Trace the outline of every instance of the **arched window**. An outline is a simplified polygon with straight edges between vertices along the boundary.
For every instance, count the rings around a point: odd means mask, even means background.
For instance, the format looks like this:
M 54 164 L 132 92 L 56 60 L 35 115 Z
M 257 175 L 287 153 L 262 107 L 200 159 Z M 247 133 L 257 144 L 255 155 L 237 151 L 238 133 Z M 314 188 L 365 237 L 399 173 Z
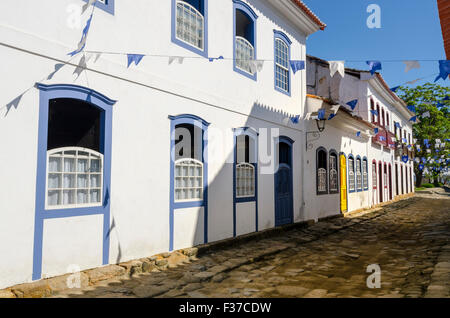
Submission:
M 174 182 L 175 202 L 188 201 L 197 201 L 203 199 L 203 129 L 190 123 L 183 123 L 175 126 L 175 178 Z
M 207 0 L 173 0 L 172 9 L 172 25 L 172 41 L 177 44 L 183 47 L 201 55 L 207 56 Z
M 363 184 L 364 190 L 368 190 L 368 163 L 367 158 L 363 158 L 362 169 L 363 180 Z
M 205 122 L 198 117 L 193 115 L 182 115 L 178 116 L 168 116 L 172 121 L 172 149 L 173 171 L 173 201 L 177 203 L 203 201 L 205 188 L 205 162 L 206 162 L 204 150 L 207 139 L 206 130 L 209 123 Z
M 318 195 L 322 194 L 326 194 L 328 193 L 327 184 L 327 151 L 323 148 L 318 148 L 316 152 L 316 168 L 317 178 L 316 176 L 317 184 L 317 193 Z
M 60 209 L 84 207 L 101 206 L 103 201 L 103 156 L 101 152 L 101 138 L 102 132 L 101 123 L 102 113 L 100 109 L 86 102 L 80 100 L 67 98 L 58 98 L 49 100 L 48 132 L 47 141 L 47 164 L 46 209 Z
M 361 162 L 361 158 L 358 156 L 356 160 L 356 183 L 357 191 L 362 191 L 362 175 Z
M 377 189 L 377 170 L 376 161 L 373 161 L 372 164 L 372 179 L 373 189 Z
M 380 107 L 377 103 L 377 114 L 378 112 L 377 121 L 378 125 L 382 125 L 381 124 L 380 116 L 381 117 Z
M 388 112 L 386 112 L 386 126 L 388 127 L 386 127 L 389 132 L 390 130 L 390 121 Z
M 240 128 L 235 130 L 235 189 L 236 199 L 247 198 L 254 198 L 256 195 L 257 151 L 257 134 L 248 128 Z
M 373 99 L 370 99 L 370 108 L 371 110 L 375 110 L 374 102 Z M 371 122 L 374 123 L 375 123 L 375 116 L 373 112 L 371 112 Z
M 338 193 L 339 190 L 338 185 L 338 158 L 337 153 L 333 150 L 330 151 L 329 162 L 329 175 L 330 193 Z
M 382 126 L 385 127 L 385 112 L 383 108 L 382 111 Z
M 349 155 L 348 160 L 348 170 L 349 188 L 349 192 L 355 192 L 355 162 L 353 156 L 354 155 Z
M 282 32 L 274 30 L 275 42 L 274 60 L 275 66 L 275 89 L 289 95 L 290 93 L 290 67 L 289 63 L 290 59 L 290 48 L 291 42 L 289 38 Z
M 252 62 L 256 57 L 256 20 L 258 17 L 251 7 L 243 1 L 237 0 L 233 0 L 234 33 L 234 70 L 239 73 L 252 79 L 256 80 L 256 73 Z

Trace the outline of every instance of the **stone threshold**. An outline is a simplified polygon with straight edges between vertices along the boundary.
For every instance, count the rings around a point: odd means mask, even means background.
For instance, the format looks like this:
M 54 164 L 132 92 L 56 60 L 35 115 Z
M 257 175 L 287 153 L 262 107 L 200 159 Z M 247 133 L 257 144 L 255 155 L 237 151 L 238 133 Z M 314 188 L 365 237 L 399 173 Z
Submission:
M 243 244 L 253 241 L 266 238 L 270 238 L 295 229 L 303 229 L 315 224 L 316 220 L 308 220 L 251 233 L 232 238 L 230 238 L 176 251 L 158 254 L 150 257 L 133 260 L 113 265 L 108 265 L 101 267 L 85 270 L 79 273 L 69 274 L 43 279 L 34 282 L 21 284 L 0 290 L 0 298 L 41 298 L 72 290 L 76 292 L 91 286 L 95 286 L 97 283 L 115 278 L 129 278 L 137 274 L 163 271 L 169 268 L 173 268 L 196 260 L 198 256 L 204 255 L 218 250 Z M 290 244 L 281 244 L 272 248 L 258 252 L 247 262 L 252 262 L 282 251 L 290 247 Z M 380 205 L 374 208 L 361 209 L 362 211 L 354 211 L 344 214 L 338 214 L 317 219 L 319 222 L 337 218 L 352 216 L 358 213 L 368 214 L 381 210 Z M 68 282 L 73 280 L 74 275 L 79 275 L 80 288 L 68 289 Z M 383 203 L 385 205 L 410 198 L 415 193 L 399 197 L 395 200 Z M 238 262 L 229 268 L 223 269 L 221 271 L 227 271 L 246 264 Z

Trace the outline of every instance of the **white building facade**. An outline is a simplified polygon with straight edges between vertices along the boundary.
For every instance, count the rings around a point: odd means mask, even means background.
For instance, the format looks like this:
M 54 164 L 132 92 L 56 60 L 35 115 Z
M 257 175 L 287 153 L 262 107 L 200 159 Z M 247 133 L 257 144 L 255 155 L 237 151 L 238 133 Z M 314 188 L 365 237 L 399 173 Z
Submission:
M 155 0 L 98 0 L 94 12 L 90 6 L 80 17 L 83 0 L 17 1 L 13 3 L 0 2 L 0 44 L 1 72 L 8 75 L 0 95 L 0 122 L 0 211 L 2 218 L 0 225 L 0 288 L 66 273 L 120 262 L 233 237 L 281 225 L 315 218 L 314 212 L 305 210 L 305 178 L 304 174 L 305 122 L 294 123 L 290 117 L 304 113 L 306 94 L 306 73 L 303 69 L 294 74 L 289 66 L 289 60 L 306 60 L 306 37 L 326 26 L 298 0 L 267 1 Z M 75 49 L 87 20 L 90 24 L 84 51 L 72 57 L 67 54 Z M 127 54 L 146 54 L 139 64 L 127 65 Z M 259 60 L 262 69 L 255 71 L 251 60 Z
M 409 195 L 414 192 L 414 171 L 413 166 L 414 154 L 411 117 L 415 116 L 407 109 L 406 105 L 387 85 L 380 74 L 346 68 L 344 77 L 337 73 L 330 77 L 330 66 L 328 62 L 308 55 L 307 60 L 307 97 L 305 111 L 310 117 L 306 129 L 308 136 L 304 170 L 306 179 L 316 181 L 314 187 L 305 187 L 305 208 L 312 218 L 320 218 L 362 210 Z M 317 122 L 319 110 L 325 110 L 324 119 Z M 353 110 L 347 103 L 352 101 L 357 101 Z M 323 131 L 316 131 L 321 127 Z

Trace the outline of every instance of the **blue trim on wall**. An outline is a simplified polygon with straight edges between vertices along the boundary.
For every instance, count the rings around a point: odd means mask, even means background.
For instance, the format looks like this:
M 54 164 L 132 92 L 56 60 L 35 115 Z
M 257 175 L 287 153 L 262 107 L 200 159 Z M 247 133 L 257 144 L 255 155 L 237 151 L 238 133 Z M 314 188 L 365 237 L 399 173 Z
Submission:
M 274 82 L 274 86 L 275 90 L 280 92 L 288 96 L 291 96 L 291 68 L 289 64 L 289 62 L 291 59 L 291 46 L 292 42 L 286 34 L 281 31 L 275 30 L 274 28 Z M 286 91 L 278 87 L 277 88 L 276 79 L 276 40 L 279 39 L 285 43 L 287 45 L 288 49 L 288 72 L 289 76 L 288 77 L 288 91 Z
M 107 0 L 105 4 L 101 2 L 97 1 L 93 4 L 98 8 L 101 9 L 113 15 L 114 15 L 115 11 L 115 0 Z M 88 2 L 90 0 L 83 0 L 84 2 Z
M 360 156 L 358 155 L 356 156 L 355 165 L 355 187 L 357 192 L 362 192 L 363 190 L 363 182 L 362 165 L 362 160 Z M 357 165 L 358 160 L 358 158 L 360 162 L 360 166 L 361 170 L 360 169 L 361 177 L 361 188 L 358 188 L 357 185 L 357 179 L 358 163 Z
M 174 210 L 195 207 L 204 207 L 204 243 L 208 243 L 208 150 L 208 128 L 210 123 L 195 115 L 189 114 L 182 114 L 175 116 L 167 116 L 171 120 L 170 137 L 171 135 L 170 146 L 170 178 L 169 211 L 169 251 L 173 251 L 174 247 Z M 174 195 L 174 160 L 175 156 L 174 152 L 175 148 L 175 127 L 180 124 L 191 124 L 203 130 L 202 158 L 203 166 L 203 201 L 187 202 L 175 202 Z
M 254 59 L 257 59 L 257 20 L 258 16 L 256 14 L 250 6 L 244 2 L 239 0 L 233 0 L 233 70 L 238 73 L 251 79 L 257 82 L 257 72 L 253 75 L 241 70 L 236 67 L 236 10 L 239 10 L 246 14 L 253 22 L 253 30 L 252 34 L 254 50 Z
M 200 55 L 204 57 L 208 57 L 208 0 L 203 0 L 204 18 L 204 46 L 203 50 L 198 49 L 198 48 L 187 43 L 181 40 L 177 39 L 176 34 L 176 4 L 177 0 L 172 0 L 171 9 L 171 41 L 176 44 L 188 50 Z
M 258 159 L 257 157 L 258 153 L 258 133 L 254 129 L 247 127 L 242 127 L 233 129 L 234 133 L 233 141 L 234 143 L 233 177 L 233 237 L 237 237 L 236 222 L 236 207 L 237 203 L 255 202 L 255 231 L 258 232 L 258 163 L 257 165 Z M 254 166 L 255 170 L 255 197 L 237 198 L 236 191 L 236 177 L 237 155 L 236 147 L 237 143 L 237 137 L 241 135 L 246 135 L 253 139 L 255 150 L 254 148 L 256 158 L 255 159 L 256 163 L 249 163 Z
M 368 188 L 364 187 L 364 176 L 362 173 L 363 187 L 364 191 L 368 191 L 369 189 L 369 179 L 368 164 L 368 160 L 366 156 L 364 156 L 363 159 L 362 163 L 364 166 L 364 161 L 366 166 L 367 180 L 367 187 Z
M 353 155 L 351 154 L 349 154 L 347 160 L 347 181 L 348 179 L 347 185 L 348 191 L 349 193 L 353 193 L 356 192 L 356 174 L 355 170 L 356 166 L 356 161 Z M 349 164 L 350 158 L 353 159 L 353 163 L 354 181 L 354 190 L 351 190 L 349 186 L 350 177 L 349 172 L 350 172 L 349 168 Z
M 66 84 L 48 85 L 37 83 L 36 86 L 40 91 L 37 166 L 36 189 L 35 214 L 34 243 L 33 252 L 33 267 L 32 280 L 40 280 L 42 273 L 42 252 L 43 240 L 44 220 L 48 219 L 65 218 L 92 215 L 103 215 L 103 243 L 102 264 L 105 265 L 109 263 L 109 250 L 110 242 L 109 238 L 110 216 L 111 164 L 112 138 L 112 112 L 115 101 L 91 89 L 79 86 Z M 48 121 L 49 107 L 49 100 L 57 98 L 70 98 L 85 101 L 102 110 L 101 122 L 102 132 L 102 139 L 100 152 L 104 155 L 103 198 L 104 206 L 96 207 L 45 210 L 47 158 Z

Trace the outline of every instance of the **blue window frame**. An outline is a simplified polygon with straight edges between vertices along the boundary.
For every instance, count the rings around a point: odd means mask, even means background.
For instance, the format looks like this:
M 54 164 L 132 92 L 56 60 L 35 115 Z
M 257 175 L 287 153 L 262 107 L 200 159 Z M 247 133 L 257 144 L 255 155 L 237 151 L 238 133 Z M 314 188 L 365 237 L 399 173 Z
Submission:
M 257 79 L 257 74 L 256 72 L 252 74 L 251 70 L 250 61 L 256 59 L 257 54 L 256 45 L 256 32 L 257 26 L 256 22 L 258 17 L 252 8 L 244 2 L 239 0 L 233 0 L 233 69 L 238 73 L 256 81 Z
M 168 116 L 171 121 L 170 172 L 170 199 L 169 224 L 170 228 L 169 249 L 171 252 L 174 247 L 174 210 L 195 207 L 204 207 L 204 243 L 208 242 L 208 183 L 208 155 L 206 150 L 208 145 L 208 129 L 209 123 L 197 116 L 189 114 L 183 114 L 176 116 Z M 200 130 L 201 134 L 200 138 L 197 136 L 191 139 L 192 152 L 190 156 L 183 152 L 180 160 L 192 158 L 194 163 L 202 165 L 202 171 L 203 175 L 202 179 L 202 193 L 201 198 L 195 197 L 176 199 L 175 194 L 177 186 L 175 180 L 177 176 L 175 170 L 177 161 L 177 157 L 180 153 L 176 154 L 181 150 L 176 145 L 177 132 L 175 131 L 180 127 L 194 131 Z
M 357 154 L 356 161 L 355 170 L 356 188 L 357 192 L 361 192 L 363 189 L 363 184 L 362 165 L 362 160 L 360 156 L 358 155 Z
M 316 151 L 316 194 L 319 195 L 328 194 L 328 162 L 327 158 L 328 154 L 326 149 L 323 147 L 319 147 Z
M 339 158 L 336 151 L 332 148 L 329 152 L 329 193 L 332 194 L 339 193 Z
M 291 78 L 290 67 L 289 62 L 291 58 L 291 46 L 292 42 L 286 34 L 280 31 L 274 30 L 274 84 L 276 90 L 289 96 L 291 96 Z
M 369 176 L 368 169 L 368 161 L 367 157 L 363 157 L 363 169 L 362 173 L 363 177 L 363 185 L 364 191 L 368 191 L 369 187 L 369 183 L 368 176 Z
M 258 133 L 251 128 L 247 127 L 234 129 L 234 149 L 233 172 L 233 235 L 236 236 L 236 206 L 238 203 L 251 202 L 255 202 L 255 231 L 258 231 L 258 177 L 258 167 L 257 163 L 258 145 Z M 247 175 L 243 176 L 246 171 Z
M 113 15 L 114 15 L 115 11 L 115 0 L 97 0 L 94 4 L 97 8 L 101 9 Z M 87 2 L 90 0 L 84 0 L 83 1 Z
M 172 0 L 172 13 L 171 38 L 172 42 L 184 48 L 204 57 L 208 57 L 208 0 Z M 182 27 L 187 24 L 189 24 L 190 29 L 188 30 Z M 195 24 L 191 22 L 195 20 Z M 192 34 L 192 30 L 194 30 L 194 34 Z
M 356 167 L 354 156 L 351 154 L 349 154 L 348 157 L 348 167 L 347 165 L 348 173 L 348 185 L 349 193 L 351 193 L 356 192 L 356 180 L 355 165 Z
M 48 219 L 67 218 L 76 216 L 99 215 L 103 215 L 103 251 L 102 260 L 104 265 L 109 264 L 109 240 L 110 218 L 110 197 L 112 130 L 112 116 L 114 101 L 103 95 L 91 89 L 79 86 L 63 84 L 51 85 L 46 85 L 37 83 L 37 87 L 40 91 L 39 116 L 38 146 L 36 195 L 35 206 L 35 222 L 33 256 L 33 272 L 32 276 L 33 280 L 37 280 L 41 278 L 42 266 L 42 254 L 43 240 L 44 220 Z M 99 118 L 99 152 L 104 156 L 103 165 L 103 177 L 102 204 L 98 206 L 65 208 L 57 209 L 47 209 L 46 205 L 47 189 L 46 191 L 47 177 L 47 160 L 49 128 L 49 118 L 50 102 L 62 99 L 76 100 L 81 103 L 92 106 L 100 111 Z

